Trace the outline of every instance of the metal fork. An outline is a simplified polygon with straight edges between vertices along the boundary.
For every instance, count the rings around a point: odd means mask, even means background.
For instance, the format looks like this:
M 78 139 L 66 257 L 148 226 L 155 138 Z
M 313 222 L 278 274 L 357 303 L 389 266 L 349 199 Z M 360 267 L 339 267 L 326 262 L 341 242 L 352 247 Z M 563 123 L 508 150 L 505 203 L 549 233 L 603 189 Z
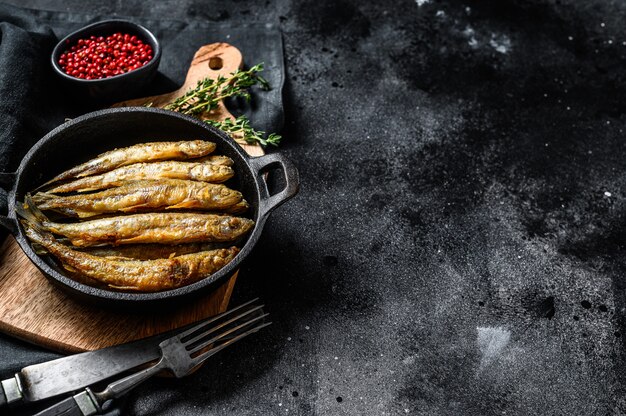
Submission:
M 263 320 L 269 315 L 262 311 L 263 305 L 253 304 L 259 299 L 255 299 L 200 323 L 160 343 L 161 357 L 156 364 L 110 384 L 101 392 L 94 392 L 89 388 L 37 414 L 36 416 L 84 416 L 95 415 L 102 411 L 102 405 L 109 401 L 122 396 L 147 379 L 163 371 L 168 370 L 177 378 L 184 377 L 210 357 L 235 342 L 271 324 Z

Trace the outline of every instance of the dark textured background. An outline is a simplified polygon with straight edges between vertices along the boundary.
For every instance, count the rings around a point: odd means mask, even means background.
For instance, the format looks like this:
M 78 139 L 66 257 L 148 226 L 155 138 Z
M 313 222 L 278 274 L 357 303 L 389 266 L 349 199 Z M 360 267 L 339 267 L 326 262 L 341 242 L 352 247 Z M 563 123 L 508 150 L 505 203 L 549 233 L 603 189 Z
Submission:
M 145 384 L 129 398 L 129 415 L 290 415 L 410 415 L 626 415 L 624 380 L 626 209 L 625 119 L 626 103 L 626 4 L 620 1 L 439 1 L 369 2 L 338 0 L 205 2 L 188 0 L 103 2 L 24 0 L 9 3 L 45 9 L 222 22 L 280 22 L 283 29 L 288 79 L 285 90 L 286 125 L 282 150 L 298 164 L 302 179 L 301 194 L 273 214 L 253 259 L 239 281 L 234 302 L 261 295 L 276 323 L 257 337 L 224 352 L 197 373 L 182 381 L 159 379 Z M 30 348 L 16 342 L 16 349 Z

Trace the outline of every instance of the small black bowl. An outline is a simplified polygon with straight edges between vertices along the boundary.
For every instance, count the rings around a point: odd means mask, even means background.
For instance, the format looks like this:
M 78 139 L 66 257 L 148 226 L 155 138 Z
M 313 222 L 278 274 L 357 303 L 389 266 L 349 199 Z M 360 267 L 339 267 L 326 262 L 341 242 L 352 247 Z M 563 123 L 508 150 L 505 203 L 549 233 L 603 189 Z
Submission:
M 51 56 L 51 62 L 55 72 L 72 88 L 74 93 L 88 97 L 95 101 L 106 102 L 119 101 L 133 97 L 132 95 L 150 82 L 156 74 L 161 57 L 161 46 L 155 36 L 148 30 L 142 26 L 126 20 L 106 20 L 89 25 L 66 36 L 55 47 Z M 153 58 L 146 65 L 126 73 L 107 78 L 88 80 L 74 77 L 65 73 L 58 63 L 61 54 L 67 50 L 69 46 L 74 45 L 80 39 L 84 39 L 93 36 L 108 36 L 117 32 L 126 33 L 136 36 L 144 42 L 150 45 L 153 51 Z

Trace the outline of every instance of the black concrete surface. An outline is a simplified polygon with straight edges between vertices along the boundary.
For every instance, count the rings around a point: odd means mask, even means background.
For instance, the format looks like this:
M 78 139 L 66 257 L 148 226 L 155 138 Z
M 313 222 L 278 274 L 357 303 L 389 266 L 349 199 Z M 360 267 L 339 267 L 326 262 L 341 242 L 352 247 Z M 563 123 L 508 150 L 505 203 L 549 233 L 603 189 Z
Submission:
M 264 299 L 275 324 L 256 337 L 220 354 L 200 371 L 184 380 L 158 379 L 145 384 L 128 398 L 128 415 L 626 415 L 624 380 L 626 213 L 625 117 L 626 105 L 626 3 L 618 1 L 447 1 L 425 0 L 395 2 L 327 1 L 131 1 L 103 2 L 24 0 L 9 3 L 43 9 L 232 22 L 280 20 L 284 34 L 287 73 L 285 144 L 279 149 L 299 164 L 302 181 L 301 195 L 275 212 L 255 254 L 239 281 L 233 303 L 258 295 Z

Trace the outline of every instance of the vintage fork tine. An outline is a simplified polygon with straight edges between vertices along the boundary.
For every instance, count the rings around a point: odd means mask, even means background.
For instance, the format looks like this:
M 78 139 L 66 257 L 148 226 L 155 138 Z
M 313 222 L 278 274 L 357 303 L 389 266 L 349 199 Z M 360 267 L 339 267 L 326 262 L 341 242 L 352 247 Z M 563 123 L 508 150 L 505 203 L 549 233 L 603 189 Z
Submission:
M 205 331 L 200 333 L 196 335 L 190 339 L 185 339 L 185 336 L 179 336 L 179 338 L 186 346 L 190 345 L 212 333 L 216 332 L 221 329 L 229 325 L 234 322 L 238 321 L 253 313 L 261 310 L 265 305 L 259 305 L 240 314 L 224 322 L 217 324 L 219 325 L 212 326 Z M 190 335 L 194 334 L 199 331 L 195 331 Z
M 204 341 L 200 344 L 195 346 L 188 351 L 190 356 L 197 352 L 218 341 L 231 334 L 241 330 L 246 327 L 268 316 L 270 314 L 264 314 L 257 317 L 246 321 L 242 323 L 235 327 L 229 329 L 209 339 Z M 204 339 L 204 337 L 200 337 L 200 339 Z
M 230 339 L 222 344 L 207 351 L 203 353 L 192 359 L 193 361 L 193 365 L 196 366 L 200 364 L 210 357 L 223 349 L 240 340 L 253 333 L 257 332 L 263 328 L 268 326 L 272 324 L 272 322 L 266 322 L 268 323 L 263 323 L 240 334 Z
M 179 340 L 194 333 L 209 324 L 225 317 L 259 300 L 260 299 L 256 298 L 225 312 L 203 321 L 200 323 L 178 334 Z

